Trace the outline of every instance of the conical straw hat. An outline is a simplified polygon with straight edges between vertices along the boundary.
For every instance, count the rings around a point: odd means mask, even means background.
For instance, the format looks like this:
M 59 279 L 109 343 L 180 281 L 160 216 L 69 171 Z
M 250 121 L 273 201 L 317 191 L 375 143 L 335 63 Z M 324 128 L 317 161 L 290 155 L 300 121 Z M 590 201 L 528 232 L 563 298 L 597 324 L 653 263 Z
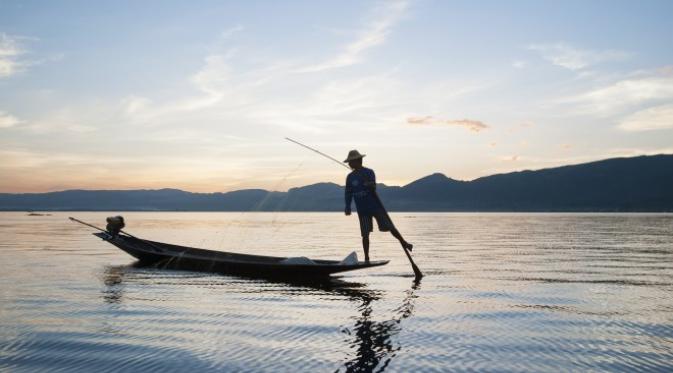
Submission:
M 357 151 L 359 150 L 351 150 L 348 154 L 347 158 L 342 162 L 346 163 L 351 162 L 349 161 L 360 159 L 366 156 L 365 154 L 361 154 Z

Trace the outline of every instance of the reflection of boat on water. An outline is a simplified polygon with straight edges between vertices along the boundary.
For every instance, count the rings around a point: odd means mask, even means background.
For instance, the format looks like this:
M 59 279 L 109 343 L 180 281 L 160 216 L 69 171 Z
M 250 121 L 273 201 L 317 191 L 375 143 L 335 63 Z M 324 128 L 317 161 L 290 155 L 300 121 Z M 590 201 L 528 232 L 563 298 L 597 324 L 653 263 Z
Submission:
M 94 234 L 138 259 L 145 264 L 151 264 L 159 268 L 180 269 L 264 277 L 294 277 L 298 278 L 317 277 L 326 277 L 330 274 L 385 265 L 389 261 L 353 262 L 330 260 L 312 260 L 305 258 L 301 261 L 293 261 L 292 258 L 252 255 L 202 249 L 175 245 L 141 239 L 128 235 L 121 234 L 114 237 L 106 232 L 94 233 Z
M 364 283 L 349 281 L 336 277 L 301 278 L 291 277 L 282 277 L 260 278 L 256 276 L 246 277 L 237 276 L 235 283 L 256 284 L 261 284 L 260 288 L 269 289 L 269 285 L 276 284 L 280 287 L 270 287 L 279 291 L 291 290 L 286 293 L 298 294 L 305 290 L 312 290 L 331 295 L 340 295 L 351 301 L 370 303 L 381 298 L 382 292 L 378 290 L 372 290 Z M 161 279 L 164 284 L 167 277 L 160 276 L 153 275 L 154 266 L 138 261 L 130 265 L 106 266 L 103 276 L 105 299 L 111 303 L 122 303 L 124 285 L 130 281 L 149 285 L 153 283 L 153 279 Z M 178 271 L 173 273 L 187 274 L 188 278 L 194 278 L 187 272 Z M 203 274 L 208 278 L 209 274 Z M 180 276 L 175 278 L 184 278 Z
M 248 281 L 263 284 L 260 288 L 269 289 L 269 284 L 280 284 L 281 288 L 271 288 L 286 294 L 297 294 L 303 291 L 317 291 L 326 295 L 336 295 L 356 304 L 358 313 L 354 318 L 354 324 L 341 330 L 346 336 L 346 342 L 352 351 L 344 361 L 343 365 L 336 371 L 359 372 L 384 371 L 396 355 L 403 347 L 401 343 L 394 338 L 402 331 L 401 321 L 412 316 L 414 308 L 414 302 L 418 296 L 414 293 L 419 287 L 419 281 L 414 281 L 411 287 L 405 292 L 405 296 L 400 305 L 393 310 L 394 316 L 382 321 L 375 321 L 374 316 L 373 306 L 385 296 L 383 291 L 370 289 L 367 284 L 329 277 L 318 281 L 302 281 L 294 279 L 277 280 L 253 278 Z M 148 276 L 147 268 L 140 263 L 128 266 L 111 266 L 106 268 L 103 277 L 105 287 L 103 291 L 103 299 L 107 302 L 113 304 L 124 303 L 124 286 L 130 277 L 134 281 L 146 281 L 151 280 L 152 276 Z
M 352 281 L 346 281 L 341 278 L 329 277 L 306 278 L 288 277 L 277 277 L 261 278 L 257 276 L 244 277 L 238 276 L 235 282 L 250 284 L 259 283 L 262 288 L 267 288 L 271 284 L 281 285 L 281 289 L 293 289 L 292 293 L 298 293 L 304 290 L 317 290 L 326 294 L 344 295 L 347 299 L 356 301 L 365 300 L 369 302 L 379 299 L 381 295 L 380 291 L 368 289 L 366 284 Z M 151 284 L 154 278 L 161 278 L 163 283 L 167 277 L 159 276 L 153 276 L 152 271 L 157 267 L 138 261 L 129 265 L 107 266 L 103 274 L 104 290 L 104 299 L 110 303 L 122 303 L 124 285 L 130 281 Z M 172 272 L 185 274 L 190 278 L 189 272 Z M 211 275 L 203 274 L 207 278 Z M 174 277 L 179 279 L 183 277 Z

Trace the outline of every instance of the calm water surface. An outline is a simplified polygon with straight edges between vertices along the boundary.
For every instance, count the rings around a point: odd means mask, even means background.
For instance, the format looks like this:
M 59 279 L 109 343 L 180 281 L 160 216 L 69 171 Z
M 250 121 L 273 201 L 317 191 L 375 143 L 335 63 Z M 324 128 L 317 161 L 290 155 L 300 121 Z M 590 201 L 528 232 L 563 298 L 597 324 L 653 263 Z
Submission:
M 673 371 L 673 215 L 618 214 L 391 214 L 399 229 L 415 245 L 414 258 L 427 277 L 415 284 L 408 262 L 392 237 L 376 232 L 372 237 L 372 259 L 391 259 L 390 265 L 341 275 L 330 283 L 313 286 L 271 282 L 214 274 L 133 267 L 134 258 L 90 235 L 91 229 L 68 222 L 69 215 L 102 225 L 108 213 L 55 213 L 50 216 L 28 216 L 24 213 L 0 213 L 0 371 L 21 372 L 58 371 L 132 371 L 155 372 L 182 371 L 523 371 Z M 334 213 L 125 213 L 128 231 L 143 238 L 205 248 L 269 255 L 340 259 L 360 247 L 357 219 Z

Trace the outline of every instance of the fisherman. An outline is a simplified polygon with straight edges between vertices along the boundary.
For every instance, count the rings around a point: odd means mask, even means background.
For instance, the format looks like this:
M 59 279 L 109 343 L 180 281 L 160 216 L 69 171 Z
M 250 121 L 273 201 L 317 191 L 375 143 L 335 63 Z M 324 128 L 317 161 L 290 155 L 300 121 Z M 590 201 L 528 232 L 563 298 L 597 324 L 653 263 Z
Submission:
M 124 218 L 121 216 L 111 216 L 113 217 L 108 217 L 106 218 L 107 224 L 106 229 L 108 233 L 113 237 L 111 238 L 116 238 L 119 234 L 120 232 L 125 226 Z
M 362 244 L 365 256 L 365 262 L 369 262 L 369 235 L 373 230 L 373 218 L 376 219 L 379 231 L 385 232 L 389 231 L 400 243 L 404 249 L 410 251 L 413 249 L 413 245 L 405 240 L 393 224 L 376 193 L 376 181 L 374 171 L 368 168 L 363 167 L 362 162 L 365 154 L 361 154 L 356 150 L 351 150 L 346 158 L 343 162 L 348 164 L 353 171 L 346 177 L 345 198 L 345 215 L 351 215 L 351 203 L 354 198 L 359 220 L 362 239 Z

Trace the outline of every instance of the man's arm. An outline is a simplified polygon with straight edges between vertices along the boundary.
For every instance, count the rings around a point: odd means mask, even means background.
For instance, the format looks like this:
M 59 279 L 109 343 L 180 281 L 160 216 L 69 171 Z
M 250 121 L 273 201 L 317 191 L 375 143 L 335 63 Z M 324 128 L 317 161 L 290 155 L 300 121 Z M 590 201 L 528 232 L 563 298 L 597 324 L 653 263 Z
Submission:
M 350 181 L 350 175 L 346 178 L 345 193 L 345 215 L 350 215 L 351 213 L 351 204 L 353 197 L 353 193 Z
M 367 175 L 365 183 L 365 186 L 369 189 L 373 191 L 377 190 L 376 189 L 376 179 L 374 171 L 370 169 L 369 175 Z

